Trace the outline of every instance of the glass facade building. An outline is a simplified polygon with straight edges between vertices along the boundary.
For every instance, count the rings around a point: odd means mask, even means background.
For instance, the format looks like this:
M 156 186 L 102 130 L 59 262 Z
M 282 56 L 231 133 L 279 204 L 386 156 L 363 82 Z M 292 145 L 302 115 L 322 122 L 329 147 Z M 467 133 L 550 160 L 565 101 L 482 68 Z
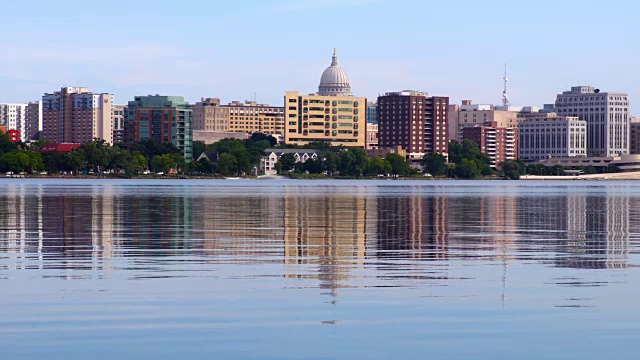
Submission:
M 366 116 L 366 122 L 372 124 L 378 124 L 378 116 L 377 109 L 378 107 L 377 102 L 369 102 L 367 103 Z
M 170 142 L 182 152 L 184 158 L 187 163 L 192 160 L 192 110 L 189 104 L 182 97 L 154 95 L 156 96 L 136 96 L 134 100 L 128 102 L 125 126 L 125 139 L 130 143 L 152 138 L 161 142 Z

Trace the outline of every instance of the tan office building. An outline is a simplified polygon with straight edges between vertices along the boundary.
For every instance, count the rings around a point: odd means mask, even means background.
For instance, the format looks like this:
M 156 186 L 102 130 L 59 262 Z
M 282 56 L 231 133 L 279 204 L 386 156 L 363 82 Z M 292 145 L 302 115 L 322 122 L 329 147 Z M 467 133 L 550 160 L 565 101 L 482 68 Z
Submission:
M 229 110 L 229 114 L 228 131 L 234 132 L 255 133 L 262 133 L 269 134 L 280 140 L 284 132 L 284 107 L 273 106 L 266 104 L 259 104 L 253 101 L 246 101 L 243 103 L 238 101 L 234 101 L 222 107 Z
M 501 128 L 517 128 L 519 122 L 531 118 L 538 118 L 546 115 L 539 112 L 538 108 L 530 106 L 525 107 L 507 106 L 496 106 L 484 104 L 473 104 L 471 100 L 463 100 L 461 106 L 449 107 L 449 117 L 454 117 L 449 128 L 449 139 L 461 141 L 463 137 L 463 128 L 468 127 L 481 126 L 488 122 L 495 123 L 495 126 Z M 456 138 L 453 138 L 457 132 Z
M 362 97 L 354 97 L 351 93 L 351 89 L 347 74 L 337 63 L 337 57 L 334 50 L 331 66 L 323 72 L 317 94 L 303 95 L 296 91 L 287 91 L 285 97 L 285 143 L 304 145 L 310 142 L 328 142 L 333 146 L 366 147 L 366 137 L 367 133 L 366 122 L 367 99 Z
M 216 98 L 202 98 L 201 101 L 196 103 L 193 107 L 193 114 L 192 131 L 229 132 L 229 108 L 220 105 L 220 99 Z

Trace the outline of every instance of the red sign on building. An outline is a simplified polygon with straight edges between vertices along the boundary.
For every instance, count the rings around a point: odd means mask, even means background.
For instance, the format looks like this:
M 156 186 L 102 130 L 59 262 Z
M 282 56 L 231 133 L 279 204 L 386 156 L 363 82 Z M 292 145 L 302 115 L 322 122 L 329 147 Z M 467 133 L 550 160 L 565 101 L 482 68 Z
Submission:
M 20 141 L 20 131 L 18 130 L 8 130 L 8 134 L 10 138 L 10 141 L 14 143 Z

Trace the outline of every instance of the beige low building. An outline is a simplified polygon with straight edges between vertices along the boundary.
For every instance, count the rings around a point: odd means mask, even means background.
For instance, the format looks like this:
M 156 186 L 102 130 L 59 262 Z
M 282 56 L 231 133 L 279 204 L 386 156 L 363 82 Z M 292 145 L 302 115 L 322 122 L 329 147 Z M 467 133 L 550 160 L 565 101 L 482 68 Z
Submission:
M 192 130 L 192 141 L 201 141 L 208 145 L 219 141 L 227 138 L 232 139 L 236 139 L 243 140 L 248 138 L 250 136 L 246 133 L 242 132 L 224 132 L 206 131 Z
M 284 119 L 284 108 L 265 104 L 259 104 L 254 101 L 246 101 L 243 103 L 238 101 L 234 101 L 222 107 L 229 111 L 228 131 L 235 132 L 243 132 L 248 134 L 257 132 L 262 133 L 269 134 L 280 140 L 285 130 Z

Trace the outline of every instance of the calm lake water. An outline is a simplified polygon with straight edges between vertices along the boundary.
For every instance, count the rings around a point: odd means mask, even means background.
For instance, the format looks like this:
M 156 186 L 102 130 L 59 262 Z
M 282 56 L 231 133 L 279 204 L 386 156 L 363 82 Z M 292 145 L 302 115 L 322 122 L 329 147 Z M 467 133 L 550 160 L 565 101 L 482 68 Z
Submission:
M 333 181 L 167 180 L 145 181 L 111 180 L 97 181 L 0 179 L 0 359 L 476 359 L 637 359 L 637 345 L 640 340 L 640 182 L 588 181 L 558 182 L 471 182 Z

